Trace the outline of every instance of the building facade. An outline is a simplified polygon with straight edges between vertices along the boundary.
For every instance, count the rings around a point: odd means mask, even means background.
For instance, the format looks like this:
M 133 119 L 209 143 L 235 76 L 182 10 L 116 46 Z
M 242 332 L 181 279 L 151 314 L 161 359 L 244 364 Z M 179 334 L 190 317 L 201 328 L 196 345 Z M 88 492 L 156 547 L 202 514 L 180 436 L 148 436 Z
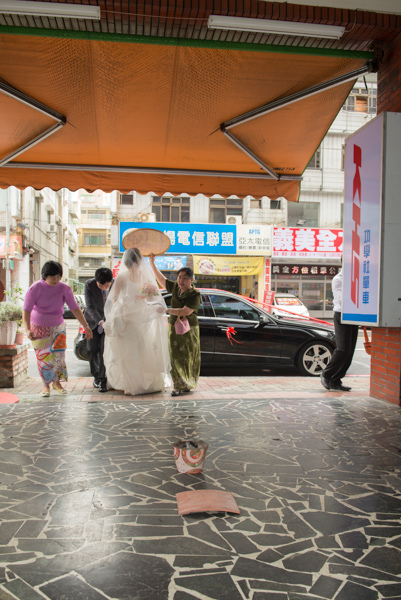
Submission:
M 82 286 L 89 279 L 93 277 L 97 267 L 111 267 L 111 222 L 112 208 L 115 206 L 117 193 L 109 194 L 105 194 L 99 190 L 93 193 L 88 193 L 84 190 L 78 190 L 77 195 L 81 210 L 81 214 L 79 230 L 79 280 Z
M 2 299 L 4 289 L 10 289 L 17 285 L 22 288 L 24 294 L 32 283 L 40 278 L 42 265 L 49 260 L 57 260 L 63 267 L 63 280 L 71 285 L 76 293 L 78 268 L 78 241 L 77 226 L 79 219 L 79 201 L 70 191 L 65 189 L 55 192 L 47 188 L 38 192 L 31 187 L 21 191 L 12 187 L 6 190 L 0 190 L 0 260 L 0 291 Z

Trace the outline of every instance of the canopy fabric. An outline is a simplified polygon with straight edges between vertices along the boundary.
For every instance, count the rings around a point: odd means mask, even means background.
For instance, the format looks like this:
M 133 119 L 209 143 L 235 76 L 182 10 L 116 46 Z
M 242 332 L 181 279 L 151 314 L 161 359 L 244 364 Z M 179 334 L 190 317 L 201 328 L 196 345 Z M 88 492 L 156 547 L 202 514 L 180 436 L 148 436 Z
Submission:
M 232 143 L 220 129 L 220 124 L 252 109 L 362 67 L 366 58 L 354 58 L 337 52 L 337 56 L 200 47 L 31 36 L 2 34 L 0 38 L 0 79 L 64 116 L 67 123 L 55 133 L 24 152 L 0 169 L 0 187 L 61 188 L 129 192 L 165 194 L 213 194 L 278 198 L 282 196 L 294 202 L 298 199 L 300 181 L 269 178 L 259 165 Z M 280 176 L 301 176 L 353 85 L 350 81 L 235 127 L 230 131 Z M 53 119 L 0 92 L 0 159 L 53 125 Z M 212 176 L 193 174 L 200 171 L 217 172 Z

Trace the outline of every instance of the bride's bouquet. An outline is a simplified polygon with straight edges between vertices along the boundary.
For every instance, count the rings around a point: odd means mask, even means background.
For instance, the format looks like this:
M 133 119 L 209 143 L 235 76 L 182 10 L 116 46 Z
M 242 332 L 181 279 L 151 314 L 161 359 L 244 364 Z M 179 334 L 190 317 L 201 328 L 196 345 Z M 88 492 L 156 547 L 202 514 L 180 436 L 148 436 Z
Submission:
M 158 289 L 156 286 L 149 282 L 148 282 L 144 284 L 137 297 L 141 299 L 148 299 L 153 298 L 153 297 L 158 295 Z

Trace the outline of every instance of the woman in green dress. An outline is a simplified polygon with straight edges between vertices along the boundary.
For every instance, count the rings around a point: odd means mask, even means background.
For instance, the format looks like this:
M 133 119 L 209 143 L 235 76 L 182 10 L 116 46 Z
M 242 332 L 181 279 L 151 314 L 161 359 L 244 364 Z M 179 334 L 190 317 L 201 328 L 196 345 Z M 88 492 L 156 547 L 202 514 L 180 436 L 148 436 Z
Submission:
M 172 368 L 171 373 L 174 388 L 170 395 L 177 396 L 190 391 L 196 387 L 200 370 L 200 338 L 197 312 L 201 299 L 200 292 L 193 286 L 193 270 L 187 266 L 178 270 L 176 282 L 167 279 L 155 265 L 154 255 L 150 255 L 149 260 L 153 272 L 160 286 L 165 288 L 172 295 L 171 302 L 171 308 L 167 309 L 167 313 L 170 314 L 169 323 L 169 345 Z M 187 318 L 190 328 L 187 333 L 180 335 L 176 334 L 174 324 L 178 318 Z

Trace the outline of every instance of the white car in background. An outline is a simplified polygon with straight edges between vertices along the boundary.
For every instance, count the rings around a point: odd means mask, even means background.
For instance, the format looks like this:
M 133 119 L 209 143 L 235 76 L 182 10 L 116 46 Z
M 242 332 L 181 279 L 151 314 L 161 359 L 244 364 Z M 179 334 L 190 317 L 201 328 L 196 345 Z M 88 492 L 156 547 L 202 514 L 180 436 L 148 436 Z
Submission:
M 309 312 L 305 305 L 300 301 L 298 297 L 292 294 L 284 293 L 275 293 L 272 305 L 271 313 L 276 316 L 289 317 L 291 318 L 295 316 L 309 317 Z

